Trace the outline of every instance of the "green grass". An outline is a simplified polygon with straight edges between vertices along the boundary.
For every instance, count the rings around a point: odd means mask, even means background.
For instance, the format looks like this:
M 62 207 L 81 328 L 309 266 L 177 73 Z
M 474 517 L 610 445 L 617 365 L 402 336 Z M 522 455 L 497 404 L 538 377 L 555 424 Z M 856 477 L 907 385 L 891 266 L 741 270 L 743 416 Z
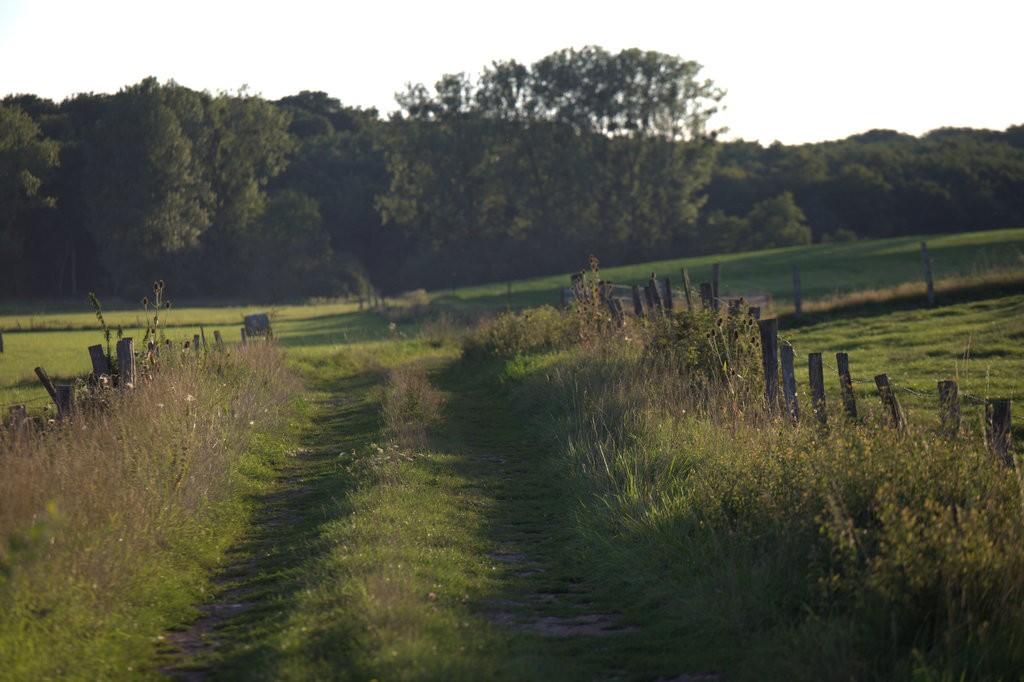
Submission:
M 780 337 L 793 343 L 796 354 L 797 375 L 804 401 L 809 393 L 806 381 L 808 352 L 821 352 L 825 363 L 828 400 L 835 411 L 841 407 L 834 353 L 842 351 L 848 352 L 857 396 L 860 401 L 878 402 L 873 376 L 887 372 L 892 384 L 897 387 L 899 400 L 921 419 L 937 419 L 937 381 L 957 379 L 965 413 L 974 419 L 982 415 L 978 401 L 987 398 L 1007 398 L 1019 400 L 1024 389 L 1024 294 L 943 306 L 824 321 L 779 332 Z
M 1024 228 L 916 238 L 899 238 L 842 244 L 829 244 L 671 260 L 605 269 L 604 277 L 622 283 L 645 281 L 652 270 L 678 283 L 680 266 L 687 265 L 694 285 L 709 277 L 711 262 L 722 262 L 722 288 L 724 293 L 770 292 L 780 302 L 791 296 L 791 265 L 800 264 L 805 300 L 851 291 L 885 287 L 921 279 L 919 240 L 928 239 L 936 277 L 977 273 L 994 268 L 1021 266 L 1024 252 Z M 34 377 L 33 368 L 41 364 L 52 376 L 64 378 L 87 373 L 90 367 L 86 347 L 101 341 L 96 320 L 83 297 L 82 304 L 0 304 L 0 330 L 4 331 L 5 353 L 0 355 L 0 406 L 25 402 L 38 409 L 47 404 L 45 393 Z M 209 337 L 219 328 L 227 341 L 237 340 L 244 313 L 270 311 L 276 336 L 284 346 L 306 354 L 354 343 L 416 333 L 416 322 L 398 322 L 391 332 L 385 319 L 373 312 L 359 312 L 355 303 L 333 303 L 316 305 L 173 307 L 164 315 L 170 338 L 188 340 L 204 326 Z M 437 293 L 432 297 L 439 305 L 470 309 L 498 309 L 558 303 L 558 288 L 567 285 L 567 274 L 512 282 L 512 296 L 508 299 L 504 282 Z M 143 312 L 140 305 L 112 305 L 105 315 L 110 327 L 123 326 L 125 335 L 142 338 Z
M 754 252 L 703 256 L 694 258 L 680 257 L 647 263 L 601 269 L 605 279 L 621 284 L 646 283 L 651 273 L 656 272 L 660 278 L 669 277 L 676 287 L 681 283 L 681 267 L 688 267 L 692 286 L 697 288 L 701 281 L 709 281 L 712 263 L 722 263 L 721 286 L 723 294 L 734 295 L 762 292 L 771 294 L 778 302 L 789 302 L 792 297 L 792 265 L 800 266 L 804 299 L 820 298 L 858 290 L 888 287 L 923 278 L 919 243 L 926 239 L 933 264 L 933 274 L 936 279 L 956 275 L 968 275 L 1004 267 L 1024 267 L 1024 228 L 899 238 L 772 249 Z M 454 305 L 500 307 L 510 302 L 513 307 L 559 304 L 558 289 L 569 285 L 568 273 L 512 282 L 512 297 L 508 298 L 505 282 L 459 289 L 451 293 L 438 293 L 439 298 Z M 587 254 L 580 254 L 580 268 L 585 267 Z
M 308 384 L 303 408 L 280 433 L 264 434 L 239 465 L 240 486 L 218 512 L 189 529 L 191 559 L 167 572 L 155 570 L 130 588 L 106 624 L 131 638 L 99 637 L 86 655 L 66 641 L 51 651 L 54 658 L 95 657 L 95 674 L 152 674 L 165 663 L 198 667 L 225 679 L 593 679 L 611 674 L 627 679 L 673 678 L 685 673 L 724 672 L 732 679 L 795 678 L 909 676 L 911 643 L 886 613 L 847 610 L 845 601 L 820 606 L 811 569 L 830 517 L 814 505 L 840 489 L 851 505 L 868 500 L 886 483 L 920 479 L 903 508 L 919 514 L 928 495 L 965 504 L 1008 489 L 1006 480 L 971 482 L 972 471 L 985 464 L 973 440 L 946 454 L 920 458 L 914 448 L 931 436 L 848 447 L 838 436 L 819 442 L 810 431 L 767 439 L 701 422 L 661 403 L 643 413 L 594 412 L 608 375 L 577 373 L 578 350 L 528 354 L 506 361 L 459 360 L 457 347 L 418 339 L 416 320 L 390 324 L 383 316 L 339 305 L 283 307 L 274 311 L 274 334 Z M 802 398 L 806 407 L 806 352 L 848 351 L 856 381 L 885 370 L 897 386 L 921 393 L 899 393 L 919 424 L 935 422 L 935 380 L 954 376 L 969 395 L 1017 398 L 1024 369 L 1024 294 L 910 310 L 876 310 L 872 315 L 819 317 L 780 332 L 797 347 Z M 800 262 L 808 299 L 849 289 L 888 286 L 919 276 L 918 239 L 897 239 L 687 260 L 695 282 L 720 259 L 726 292 L 759 289 L 786 296 L 790 263 Z M 86 346 L 101 340 L 90 312 L 4 310 L 5 354 L 0 357 L 0 403 L 43 399 L 30 370 L 39 363 L 58 377 L 87 372 Z M 422 362 L 448 402 L 425 447 L 390 447 L 379 412 L 388 368 Z M 1024 229 L 928 238 L 938 276 L 1018 262 Z M 248 607 L 209 634 L 219 646 L 186 660 L 154 642 L 152 633 L 170 622 L 185 627 L 202 601 L 243 599 Z M 171 309 L 169 335 L 180 340 L 219 328 L 230 342 L 249 307 Z M 610 636 L 554 638 L 538 635 L 536 624 L 613 613 L 621 630 Z M 513 306 L 553 301 L 560 276 L 513 284 Z M 447 303 L 476 308 L 505 306 L 505 285 L 459 290 Z M 652 269 L 677 279 L 678 260 L 604 271 L 618 282 L 645 278 Z M 612 484 L 581 466 L 585 453 L 615 457 Z M 893 635 L 877 660 L 863 655 L 871 628 Z M 873 382 L 856 386 L 866 413 L 879 413 Z M 90 626 L 90 613 L 80 609 L 53 638 Z M 934 649 L 919 669 L 924 677 L 946 669 Z M 41 657 L 47 633 L 39 632 L 22 660 Z M 138 312 L 107 312 L 113 324 L 135 325 Z M 833 372 L 827 370 L 831 410 L 840 406 Z M 908 544 L 920 556 L 935 556 L 934 548 Z M 977 427 L 977 408 L 968 406 L 968 420 Z M 843 661 L 848 667 L 830 671 L 828 660 Z M 495 558 L 523 553 L 522 563 Z

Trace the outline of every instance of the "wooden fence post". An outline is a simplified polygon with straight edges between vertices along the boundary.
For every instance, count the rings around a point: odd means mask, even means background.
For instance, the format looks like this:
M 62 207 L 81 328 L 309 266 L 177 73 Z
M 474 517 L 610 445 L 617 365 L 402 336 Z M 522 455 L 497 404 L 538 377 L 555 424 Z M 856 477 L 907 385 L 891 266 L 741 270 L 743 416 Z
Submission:
M 243 346 L 247 344 L 247 334 L 246 327 L 242 326 L 244 327 L 241 327 L 241 342 Z
M 102 345 L 97 344 L 88 347 L 88 351 L 90 356 L 94 376 L 96 379 L 105 374 L 109 376 L 111 372 L 109 361 L 104 352 Z
M 74 413 L 75 405 L 74 385 L 69 383 L 62 383 L 55 386 L 57 399 L 56 400 L 58 411 L 58 416 L 62 419 L 69 418 Z
M 793 292 L 795 317 L 800 318 L 802 315 L 802 294 L 800 269 L 798 265 L 794 265 L 792 268 Z
M 652 272 L 650 278 L 648 286 L 649 295 L 654 311 L 659 313 L 664 311 L 664 303 L 660 294 L 658 284 L 656 277 L 656 273 Z
M 778 322 L 776 318 L 764 320 L 759 320 L 758 324 L 762 348 L 762 353 L 765 383 L 765 395 L 768 408 L 770 412 L 775 412 L 778 405 L 779 376 L 778 361 Z
M 858 417 L 855 394 L 853 390 L 852 379 L 850 374 L 848 354 L 844 352 L 836 352 L 837 367 L 842 398 L 847 416 L 854 419 Z
M 672 292 L 670 278 L 666 277 L 664 281 L 664 295 L 663 299 L 665 308 L 668 312 L 672 312 L 674 308 L 673 294 Z
M 633 283 L 632 288 L 632 293 L 634 308 L 634 312 L 637 318 L 644 318 L 644 306 L 640 294 L 639 286 Z
M 46 371 L 41 367 L 36 367 L 34 371 L 43 386 L 55 404 L 57 404 L 57 395 L 56 390 Z
M 799 422 L 799 409 L 798 402 L 797 385 L 794 368 L 794 350 L 792 346 L 789 342 L 785 342 L 780 348 L 781 361 L 783 381 L 783 389 L 786 411 L 793 423 Z
M 208 346 L 207 341 L 205 335 L 205 331 L 204 327 L 200 324 L 200 336 L 203 350 L 206 351 L 208 350 Z
M 719 263 L 714 263 L 712 266 L 712 288 L 713 306 L 715 310 L 719 310 L 720 306 L 719 300 L 720 298 L 720 276 L 721 268 Z
M 682 280 L 684 294 L 688 310 L 692 310 L 693 306 L 691 296 L 691 285 L 688 271 L 686 267 L 681 267 L 683 282 Z
M 27 409 L 24 404 L 10 406 L 9 411 L 8 422 L 10 426 L 17 434 L 21 434 L 26 427 L 29 418 Z
M 887 374 L 883 373 L 874 377 L 879 396 L 883 404 L 888 410 L 890 414 L 890 419 L 893 427 L 899 430 L 905 429 L 906 423 L 900 404 L 890 384 Z
M 808 369 L 812 403 L 812 409 L 820 424 L 827 425 L 827 416 L 823 372 L 822 355 L 819 351 L 808 355 Z
M 934 305 L 935 301 L 934 284 L 933 284 L 931 260 L 927 250 L 926 242 L 921 241 L 921 252 L 923 272 L 926 285 L 927 295 L 927 301 L 929 306 Z
M 703 308 L 706 310 L 714 309 L 714 303 L 713 288 L 711 282 L 702 282 L 700 285 L 700 292 Z
M 214 330 L 214 340 L 215 348 L 219 350 L 223 348 L 223 341 L 220 330 Z
M 198 354 L 200 351 L 200 334 L 195 334 L 193 338 L 193 351 Z
M 132 337 L 125 337 L 117 341 L 116 350 L 119 374 L 119 384 L 122 389 L 129 389 L 134 388 L 136 381 L 136 367 L 134 351 L 134 343 Z
M 943 433 L 950 438 L 956 437 L 960 431 L 961 415 L 957 381 L 944 380 L 937 383 L 940 408 L 940 422 Z
M 3 335 L 2 331 L 0 331 L 0 353 L 1 355 L 4 351 L 4 346 Z
M 1012 444 L 1011 433 L 1011 401 L 1007 399 L 988 399 L 985 406 L 986 426 L 986 438 L 990 451 L 1005 464 L 1010 467 L 1014 466 L 1014 461 L 1011 449 Z

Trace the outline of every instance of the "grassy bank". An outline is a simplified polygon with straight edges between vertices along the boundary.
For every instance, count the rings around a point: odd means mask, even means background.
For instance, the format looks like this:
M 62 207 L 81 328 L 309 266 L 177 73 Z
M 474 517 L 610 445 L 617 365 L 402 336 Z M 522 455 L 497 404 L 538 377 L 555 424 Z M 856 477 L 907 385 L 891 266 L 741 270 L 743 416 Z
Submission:
M 703 324 L 693 336 L 677 336 L 677 353 L 659 343 L 656 331 L 632 330 L 619 339 L 564 334 L 565 321 L 550 317 L 547 332 L 537 330 L 543 319 L 535 316 L 523 330 L 505 320 L 477 337 L 478 351 L 504 357 L 505 381 L 515 385 L 525 429 L 547 427 L 551 446 L 560 448 L 565 474 L 578 494 L 573 534 L 582 549 L 578 569 L 607 596 L 628 622 L 645 628 L 642 648 L 656 670 L 715 670 L 732 679 L 1016 679 L 1022 666 L 1024 571 L 1021 480 L 1016 470 L 1002 466 L 988 453 L 975 425 L 952 442 L 938 434 L 934 420 L 914 422 L 904 435 L 890 430 L 875 402 L 862 401 L 860 422 L 846 422 L 833 411 L 830 430 L 821 431 L 807 417 L 798 429 L 765 416 L 758 373 L 743 363 L 743 348 L 737 345 L 705 362 L 689 343 L 706 341 Z M 990 329 L 987 343 L 1013 343 L 1015 325 Z M 917 322 L 942 325 L 949 311 L 922 313 Z M 722 357 L 735 372 L 721 372 Z
M 290 403 L 297 387 L 278 352 L 270 346 L 257 345 L 199 358 L 165 358 L 151 380 L 128 395 L 108 395 L 65 424 L 25 438 L 7 431 L 0 453 L 0 638 L 1 676 L 6 679 L 82 678 L 121 678 L 145 674 L 163 629 L 190 616 L 209 584 L 208 572 L 245 526 L 253 507 L 248 495 L 268 485 L 295 436 L 287 427 L 296 407 Z

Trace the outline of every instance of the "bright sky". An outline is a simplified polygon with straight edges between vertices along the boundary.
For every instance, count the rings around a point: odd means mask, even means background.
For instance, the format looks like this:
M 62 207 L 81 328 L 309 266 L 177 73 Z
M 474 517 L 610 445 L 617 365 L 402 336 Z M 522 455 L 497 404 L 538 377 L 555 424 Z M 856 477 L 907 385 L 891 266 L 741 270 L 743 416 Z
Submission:
M 235 0 L 0 0 L 0 95 L 29 92 L 58 100 L 77 92 L 113 92 L 148 75 L 209 91 L 234 90 L 243 85 L 272 99 L 305 89 L 325 91 L 349 105 L 376 106 L 384 113 L 394 108 L 393 94 L 409 81 L 433 84 L 442 72 L 475 72 L 495 58 L 531 62 L 559 48 L 598 44 L 612 51 L 629 47 L 660 50 L 703 63 L 705 75 L 729 91 L 717 123 L 731 128 L 730 137 L 790 143 L 839 138 L 873 128 L 891 128 L 916 134 L 941 126 L 1004 127 L 1024 122 L 1024 52 L 1020 40 L 1024 6 L 1019 0 L 845 0 L 719 0 L 698 2 L 513 0 L 502 2 L 439 0 L 338 2 Z

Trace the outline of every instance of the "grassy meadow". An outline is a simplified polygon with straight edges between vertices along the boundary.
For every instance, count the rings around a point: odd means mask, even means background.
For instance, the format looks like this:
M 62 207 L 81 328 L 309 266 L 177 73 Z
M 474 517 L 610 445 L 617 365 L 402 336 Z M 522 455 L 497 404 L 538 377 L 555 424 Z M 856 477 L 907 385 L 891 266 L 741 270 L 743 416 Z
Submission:
M 839 294 L 891 287 L 921 280 L 920 241 L 927 238 L 936 279 L 962 277 L 1009 269 L 1011 289 L 1020 290 L 1019 278 L 1012 273 L 1024 270 L 1024 228 L 914 238 L 900 238 L 668 260 L 602 270 L 603 277 L 620 283 L 643 282 L 653 271 L 678 283 L 681 266 L 689 268 L 693 285 L 710 277 L 710 264 L 721 261 L 723 294 L 766 292 L 774 297 L 780 312 L 785 311 L 792 292 L 791 265 L 800 265 L 805 302 L 813 310 L 815 299 L 827 300 Z M 5 352 L 0 355 L 0 405 L 27 403 L 38 408 L 46 404 L 46 395 L 35 378 L 32 368 L 41 364 L 52 377 L 67 378 L 88 372 L 89 362 L 85 347 L 102 341 L 98 323 L 83 297 L 82 305 L 67 305 L 0 304 L 0 331 L 4 332 Z M 180 340 L 190 339 L 203 327 L 210 338 L 214 329 L 220 329 L 226 340 L 237 340 L 242 317 L 249 312 L 268 311 L 273 319 L 275 336 L 283 346 L 307 354 L 351 343 L 416 333 L 416 319 L 397 318 L 393 330 L 385 317 L 361 310 L 353 302 L 298 305 L 199 306 L 186 303 L 162 312 L 168 336 Z M 565 274 L 511 283 L 511 298 L 504 282 L 430 294 L 436 306 L 457 311 L 481 311 L 558 304 L 558 290 L 569 280 Z M 141 338 L 145 315 L 141 305 L 117 303 L 103 313 L 110 328 L 121 327 L 125 335 Z M 968 345 L 969 339 L 952 337 L 948 343 Z M 938 373 L 956 371 L 953 366 L 944 366 Z M 831 339 L 837 350 L 844 340 Z
M 186 360 L 164 391 L 189 394 L 165 420 L 146 420 L 159 396 L 142 394 L 109 437 L 86 421 L 79 442 L 40 439 L 46 457 L 22 457 L 0 500 L 0 599 L 0 654 L 12 662 L 0 679 L 69 677 L 121 679 L 170 675 L 240 679 L 697 679 L 1013 679 L 1023 664 L 1024 537 L 1020 532 L 1021 486 L 1017 472 L 996 465 L 982 443 L 979 407 L 966 401 L 963 432 L 952 442 L 936 433 L 935 381 L 955 377 L 968 397 L 1019 397 L 1024 369 L 1024 294 L 1012 286 L 989 294 L 939 298 L 938 306 L 888 305 L 886 290 L 869 307 L 823 307 L 802 320 L 784 319 L 780 335 L 795 346 L 804 420 L 798 428 L 763 417 L 756 348 L 739 341 L 725 374 L 720 363 L 644 323 L 610 335 L 582 311 L 563 314 L 550 309 L 493 317 L 509 304 L 504 284 L 433 294 L 431 304 L 362 312 L 353 304 L 172 308 L 166 315 L 168 337 L 181 340 L 217 329 L 234 342 L 244 313 L 269 310 L 280 351 L 244 370 L 245 354 L 232 347 L 201 362 L 230 364 L 227 381 L 203 381 Z M 870 287 L 889 288 L 919 277 L 918 239 L 899 239 L 686 260 L 696 282 L 711 262 L 722 261 L 725 291 L 769 290 L 784 301 L 793 259 L 800 261 L 808 300 Z M 88 371 L 86 347 L 101 340 L 94 316 L 83 308 L 1 308 L 0 402 L 46 403 L 31 373 L 37 363 L 63 378 Z M 1024 229 L 929 238 L 937 275 L 975 275 L 1019 265 Z M 862 421 L 840 420 L 836 372 L 825 364 L 831 429 L 816 429 L 807 415 L 806 352 L 821 351 L 829 364 L 838 350 L 849 352 Z M 887 371 L 912 419 L 906 435 L 887 429 L 871 378 Z M 513 283 L 512 308 L 552 302 L 560 276 Z M 619 281 L 678 271 L 679 260 L 603 271 Z M 699 345 L 716 333 L 713 316 L 697 313 L 679 328 Z M 139 337 L 140 311 L 110 307 L 107 322 Z M 174 429 L 193 433 L 179 453 Z M 456 321 L 495 308 L 472 326 Z

